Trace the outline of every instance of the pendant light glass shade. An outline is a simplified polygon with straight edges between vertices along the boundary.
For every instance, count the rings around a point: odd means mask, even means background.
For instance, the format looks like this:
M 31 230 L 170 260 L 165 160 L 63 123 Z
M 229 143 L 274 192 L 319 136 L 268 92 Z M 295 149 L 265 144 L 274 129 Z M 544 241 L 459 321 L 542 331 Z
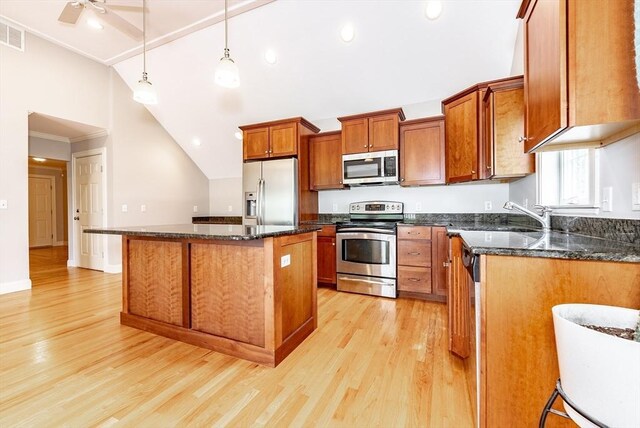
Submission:
M 143 0 L 143 68 L 142 79 L 138 81 L 133 94 L 133 99 L 137 102 L 147 105 L 154 105 L 158 103 L 158 99 L 156 90 L 148 80 L 147 76 L 146 67 L 146 0 Z
M 214 81 L 220 86 L 227 88 L 236 88 L 240 85 L 239 70 L 236 64 L 231 58 L 229 54 L 228 43 L 227 11 L 227 0 L 225 0 L 225 42 L 224 55 L 220 60 L 214 76 Z
M 143 72 L 143 78 L 138 82 L 134 91 L 133 98 L 137 102 L 148 105 L 154 105 L 158 103 L 157 92 L 149 80 L 148 82 L 146 72 Z

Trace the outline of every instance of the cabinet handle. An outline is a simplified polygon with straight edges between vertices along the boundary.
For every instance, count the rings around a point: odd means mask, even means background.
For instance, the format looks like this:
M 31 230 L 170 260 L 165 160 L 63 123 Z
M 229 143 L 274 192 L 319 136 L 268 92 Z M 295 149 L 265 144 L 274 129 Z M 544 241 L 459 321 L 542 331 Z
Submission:
M 416 235 L 420 235 L 420 232 L 414 232 L 408 231 L 407 234 L 409 235 L 414 234 Z
M 408 278 L 409 281 L 415 282 L 419 282 L 422 281 L 418 278 Z
M 419 255 L 422 253 L 418 252 L 410 252 L 407 254 L 412 255 Z
M 450 262 L 443 262 L 443 267 L 445 267 L 445 268 L 450 266 L 451 265 Z
M 528 140 L 528 138 L 523 136 L 521 136 L 518 138 L 518 142 L 523 142 Z
M 490 170 L 492 167 L 491 165 L 487 165 L 487 167 L 486 168 Z
M 471 173 L 474 174 L 477 172 L 474 170 L 472 170 Z

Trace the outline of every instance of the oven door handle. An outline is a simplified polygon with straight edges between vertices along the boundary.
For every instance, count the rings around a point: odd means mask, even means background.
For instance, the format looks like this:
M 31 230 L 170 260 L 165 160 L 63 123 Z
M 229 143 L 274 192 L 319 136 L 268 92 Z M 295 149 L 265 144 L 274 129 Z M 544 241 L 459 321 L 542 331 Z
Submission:
M 340 280 L 343 281 L 362 282 L 366 283 L 379 285 L 382 284 L 388 285 L 392 285 L 392 281 L 386 281 L 382 280 L 376 281 L 358 278 L 358 279 L 351 278 L 345 277 L 340 277 Z
M 394 230 L 382 229 L 359 227 L 350 228 L 339 230 L 337 232 L 337 234 L 362 233 L 362 232 L 369 233 L 374 233 L 390 235 L 395 235 L 396 233 Z

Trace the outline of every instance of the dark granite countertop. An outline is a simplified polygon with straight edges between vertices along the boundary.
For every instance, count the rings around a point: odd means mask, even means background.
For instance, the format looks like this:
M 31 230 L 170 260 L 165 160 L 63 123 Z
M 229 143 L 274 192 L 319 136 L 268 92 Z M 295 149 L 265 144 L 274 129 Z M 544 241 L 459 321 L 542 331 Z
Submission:
M 595 260 L 640 263 L 640 246 L 601 238 L 556 231 L 546 232 L 538 231 L 520 231 L 464 229 L 453 226 L 448 228 L 448 235 L 459 235 L 473 254 L 503 255 L 514 256 L 553 258 L 581 260 Z
M 179 239 L 189 238 L 196 239 L 227 240 L 252 240 L 278 236 L 293 235 L 321 230 L 319 226 L 311 225 L 289 226 L 248 226 L 232 224 L 180 224 L 178 225 L 143 226 L 131 227 L 120 227 L 93 229 L 88 229 L 83 232 L 88 233 L 122 235 L 140 236 L 164 238 Z

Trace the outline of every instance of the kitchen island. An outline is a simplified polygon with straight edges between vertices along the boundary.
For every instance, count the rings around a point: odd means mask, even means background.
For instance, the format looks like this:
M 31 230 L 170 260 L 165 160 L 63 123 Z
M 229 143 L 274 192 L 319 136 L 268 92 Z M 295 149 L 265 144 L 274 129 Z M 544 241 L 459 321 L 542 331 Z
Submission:
M 317 328 L 316 277 L 316 232 L 320 228 L 312 226 L 256 226 L 208 224 L 185 224 L 181 225 L 94 229 L 88 229 L 84 233 L 113 234 L 122 235 L 123 303 L 120 318 L 121 324 L 265 365 L 275 367 Z

